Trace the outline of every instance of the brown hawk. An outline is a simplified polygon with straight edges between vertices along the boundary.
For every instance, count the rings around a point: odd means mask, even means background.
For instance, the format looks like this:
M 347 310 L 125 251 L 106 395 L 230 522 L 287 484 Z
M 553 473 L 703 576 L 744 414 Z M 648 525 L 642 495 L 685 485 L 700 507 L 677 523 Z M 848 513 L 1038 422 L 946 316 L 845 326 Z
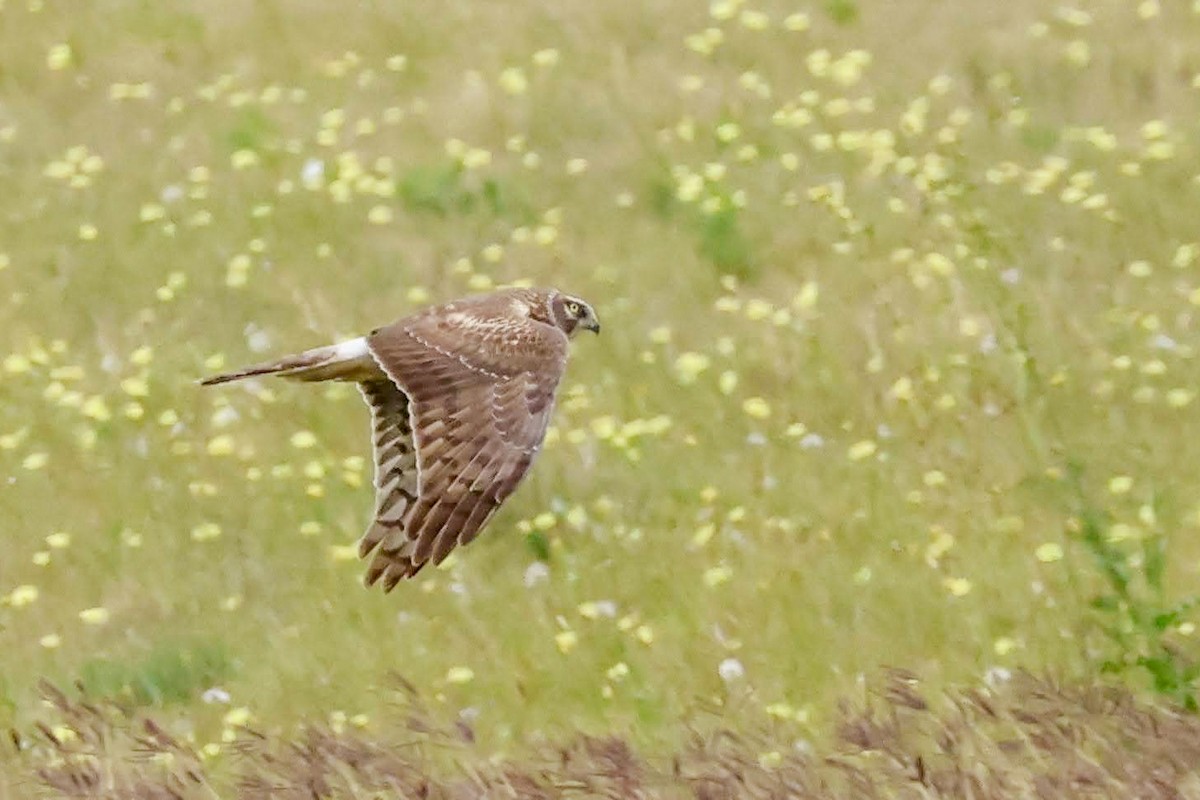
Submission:
M 259 375 L 275 375 L 301 381 L 356 381 L 372 412 L 376 499 L 375 518 L 358 543 L 360 558 L 374 554 L 365 577 L 367 587 L 381 580 L 385 593 L 432 561 L 436 566 L 457 546 L 473 540 L 527 472 L 542 444 L 566 362 L 569 339 L 581 329 L 598 333 L 601 327 L 592 308 L 585 301 L 550 288 L 515 288 L 467 298 L 420 311 L 361 337 L 204 379 L 200 384 L 211 385 Z

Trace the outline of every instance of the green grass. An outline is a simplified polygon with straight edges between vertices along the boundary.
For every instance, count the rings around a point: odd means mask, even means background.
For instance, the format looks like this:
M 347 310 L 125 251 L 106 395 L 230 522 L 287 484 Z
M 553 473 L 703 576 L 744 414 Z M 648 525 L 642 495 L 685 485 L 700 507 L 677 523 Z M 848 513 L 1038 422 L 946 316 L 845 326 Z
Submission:
M 914 668 L 934 681 L 974 681 L 991 666 L 1023 666 L 1083 677 L 1144 644 L 1104 632 L 1112 617 L 1088 606 L 1108 586 L 1095 552 L 1138 572 L 1155 552 L 1153 608 L 1172 609 L 1197 586 L 1200 514 L 1197 340 L 1200 92 L 1199 15 L 1182 4 L 1095 2 L 1083 16 L 1040 4 L 835 2 L 789 5 L 420 2 L 347 8 L 325 4 L 83 5 L 4 0 L 0 8 L 0 728 L 37 719 L 39 677 L 165 708 L 203 747 L 241 719 L 273 731 L 340 714 L 370 728 L 400 673 L 447 716 L 470 708 L 483 750 L 502 754 L 573 731 L 617 733 L 653 749 L 677 745 L 681 720 L 717 705 L 732 726 L 775 722 L 815 736 L 862 674 L 885 664 Z M 270 384 L 201 391 L 193 379 L 214 370 L 355 335 L 424 305 L 518 279 L 562 286 L 595 305 L 605 333 L 576 343 L 553 432 L 531 476 L 477 543 L 388 596 L 362 589 L 352 548 L 372 509 L 366 409 L 353 389 Z M 1185 614 L 1152 633 L 1146 656 L 1196 652 Z M 717 667 L 730 658 L 745 672 L 727 684 Z M 526 587 L 527 568 L 546 562 L 547 579 Z M 200 699 L 214 685 L 229 693 L 230 706 Z M 1150 675 L 1129 670 L 1135 688 L 1153 690 Z M 1085 531 L 1113 545 L 1088 549 Z
M 437 719 L 411 686 L 371 731 L 356 730 L 338 717 L 283 738 L 255 729 L 236 739 L 237 758 L 214 762 L 147 712 L 131 713 L 107 701 L 80 702 L 48 686 L 44 691 L 48 718 L 58 722 L 19 739 L 48 796 L 131 797 L 345 798 L 412 797 L 643 797 L 653 800 L 714 797 L 895 798 L 943 798 L 1078 797 L 1082 786 L 1095 797 L 1185 796 L 1194 787 L 1200 718 L 1143 701 L 1117 686 L 1065 686 L 1018 671 L 988 686 L 932 691 L 912 672 L 892 670 L 870 680 L 838 709 L 829 741 L 788 740 L 782 727 L 723 729 L 721 708 L 704 715 L 705 731 L 695 730 L 671 753 L 647 753 L 618 736 L 578 736 L 534 746 L 516 759 L 487 759 L 473 736 L 472 721 Z

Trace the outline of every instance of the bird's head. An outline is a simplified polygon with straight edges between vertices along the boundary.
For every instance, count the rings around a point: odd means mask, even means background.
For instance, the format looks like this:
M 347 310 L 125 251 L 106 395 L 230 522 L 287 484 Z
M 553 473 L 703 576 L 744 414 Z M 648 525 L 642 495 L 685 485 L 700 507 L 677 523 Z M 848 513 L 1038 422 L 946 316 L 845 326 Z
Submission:
M 550 298 L 549 309 L 552 323 L 564 331 L 569 338 L 580 330 L 588 330 L 598 334 L 600 330 L 600 324 L 592 307 L 581 298 L 557 292 Z

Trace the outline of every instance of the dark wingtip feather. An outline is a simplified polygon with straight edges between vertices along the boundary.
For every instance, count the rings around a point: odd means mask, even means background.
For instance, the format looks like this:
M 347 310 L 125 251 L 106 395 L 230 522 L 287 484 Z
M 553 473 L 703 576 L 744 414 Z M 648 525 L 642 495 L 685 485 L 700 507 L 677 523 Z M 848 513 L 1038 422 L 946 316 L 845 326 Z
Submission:
M 364 587 L 369 588 L 374 585 L 386 570 L 386 562 L 377 556 L 368 567 L 363 577 Z
M 381 525 L 374 523 L 359 540 L 358 545 L 358 559 L 364 559 L 370 555 L 383 540 L 385 531 Z
M 396 586 L 404 576 L 402 572 L 398 570 L 394 571 L 389 571 L 383 582 L 383 590 L 384 594 L 390 593 Z

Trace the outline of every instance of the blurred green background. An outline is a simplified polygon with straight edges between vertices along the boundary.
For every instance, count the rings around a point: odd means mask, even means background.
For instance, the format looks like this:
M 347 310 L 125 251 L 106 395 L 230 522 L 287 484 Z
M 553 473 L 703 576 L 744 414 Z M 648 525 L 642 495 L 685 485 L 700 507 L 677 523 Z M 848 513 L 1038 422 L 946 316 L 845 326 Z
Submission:
M 1194 628 L 1184 615 L 1155 615 L 1195 588 L 1200 567 L 1196 333 L 1200 286 L 1200 3 L 1100 0 L 1084 4 L 836 0 L 679 2 L 151 3 L 0 0 L 0 727 L 34 719 L 39 676 L 138 704 L 159 705 L 213 757 L 240 723 L 280 729 L 314 718 L 370 728 L 394 698 L 400 674 L 446 715 L 470 719 L 486 749 L 500 753 L 573 730 L 622 732 L 651 747 L 675 741 L 681 721 L 715 710 L 736 725 L 769 723 L 817 736 L 835 701 L 882 664 L 909 667 L 937 681 L 977 681 L 989 670 L 1027 666 L 1073 677 L 1167 653 L 1185 664 Z M 547 447 L 529 478 L 477 543 L 388 596 L 362 589 L 353 547 L 373 508 L 367 410 L 353 388 L 260 383 L 201 390 L 193 380 L 209 372 L 357 335 L 424 305 L 515 281 L 556 285 L 594 304 L 605 333 L 576 342 Z

